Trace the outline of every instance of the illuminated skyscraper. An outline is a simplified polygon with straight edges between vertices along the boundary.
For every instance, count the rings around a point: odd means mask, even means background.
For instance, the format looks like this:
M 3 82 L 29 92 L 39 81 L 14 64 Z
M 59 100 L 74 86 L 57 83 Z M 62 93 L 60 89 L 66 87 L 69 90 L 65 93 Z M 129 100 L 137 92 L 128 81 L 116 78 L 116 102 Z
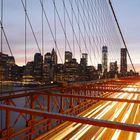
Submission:
M 50 52 L 47 52 L 45 55 L 44 60 L 44 64 L 50 64 L 51 66 L 52 60 L 52 56 Z
M 53 47 L 52 52 L 52 64 L 56 64 L 55 65 L 57 64 L 57 54 L 55 50 L 54 49 Z
M 110 67 L 109 74 L 110 78 L 115 78 L 116 77 L 117 79 L 118 71 L 117 61 L 114 62 L 110 62 Z
M 72 60 L 72 52 L 69 51 L 65 51 L 65 62 L 71 62 Z
M 87 66 L 88 64 L 88 54 L 86 53 L 82 53 L 82 59 L 81 59 L 84 65 Z
M 37 80 L 41 80 L 42 79 L 42 75 L 43 61 L 43 57 L 40 53 L 36 53 L 34 56 L 34 75 L 36 79 Z
M 115 73 L 116 73 L 118 68 L 117 65 L 117 61 L 113 62 L 110 62 L 110 72 Z
M 107 46 L 103 46 L 102 49 L 102 70 L 103 74 L 106 74 L 107 73 L 107 69 L 108 65 L 107 67 L 108 59 L 108 50 Z
M 120 72 L 123 76 L 124 75 L 127 73 L 127 49 L 125 48 L 121 48 L 121 61 Z

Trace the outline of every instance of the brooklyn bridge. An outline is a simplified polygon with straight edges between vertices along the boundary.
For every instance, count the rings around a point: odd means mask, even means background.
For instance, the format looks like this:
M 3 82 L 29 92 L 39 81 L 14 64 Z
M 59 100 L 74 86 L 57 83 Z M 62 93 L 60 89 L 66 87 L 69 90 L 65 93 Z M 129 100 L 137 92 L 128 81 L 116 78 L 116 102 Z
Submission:
M 0 139 L 3 140 L 55 140 L 75 140 L 79 139 L 84 140 L 100 140 L 104 139 L 111 140 L 140 140 L 140 79 L 139 74 L 136 69 L 128 47 L 114 8 L 114 3 L 110 0 L 13 0 L 0 0 L 0 46 L 1 50 L 0 55 Z

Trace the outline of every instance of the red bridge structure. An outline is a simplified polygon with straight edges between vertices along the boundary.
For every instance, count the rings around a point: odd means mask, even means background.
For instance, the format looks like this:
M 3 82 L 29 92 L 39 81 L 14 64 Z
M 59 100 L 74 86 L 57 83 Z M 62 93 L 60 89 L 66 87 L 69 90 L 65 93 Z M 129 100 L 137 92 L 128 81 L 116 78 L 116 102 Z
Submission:
M 56 132 L 62 129 L 56 129 L 55 130 L 56 126 L 60 126 L 66 122 L 73 122 L 82 124 L 86 124 L 100 127 L 116 129 L 140 133 L 140 128 L 139 123 L 137 124 L 133 122 L 131 123 L 125 123 L 120 121 L 114 121 L 103 119 L 97 119 L 93 117 L 86 117 L 85 112 L 89 112 L 96 104 L 100 105 L 103 102 L 109 102 L 113 103 L 114 102 L 118 103 L 120 102 L 128 104 L 136 104 L 138 107 L 140 103 L 140 90 L 139 92 L 140 82 L 139 84 L 140 78 L 138 77 L 132 77 L 130 78 L 120 79 L 114 80 L 100 81 L 93 83 L 92 82 L 84 84 L 78 83 L 72 85 L 68 85 L 64 87 L 56 87 L 49 89 L 41 89 L 34 91 L 22 91 L 14 93 L 14 92 L 9 95 L 3 95 L 0 99 L 1 103 L 0 108 L 3 114 L 2 123 L 3 128 L 0 131 L 0 137 L 2 140 L 11 139 L 42 139 L 38 137 L 41 135 L 45 137 L 50 130 Z M 127 94 L 127 97 L 120 98 L 117 94 L 121 94 L 122 95 Z M 130 93 L 133 97 L 134 98 L 129 98 Z M 133 96 L 138 95 L 137 98 Z M 44 136 L 44 132 L 46 135 Z
M 16 0 L 13 2 L 6 0 L 0 0 L 0 24 L 1 28 L 0 41 L 0 140 L 58 140 L 62 139 L 67 140 L 88 139 L 95 140 L 103 139 L 108 140 L 123 139 L 127 139 L 131 140 L 140 139 L 140 78 L 135 69 L 115 14 L 111 0 L 46 0 Z M 8 83 L 14 89 L 22 89 L 20 90 L 6 91 Z M 25 87 L 36 86 L 41 88 L 27 88 Z M 24 66 L 17 66 L 20 62 Z M 21 61 L 16 64 L 15 60 Z M 108 66 L 110 62 L 110 71 Z M 57 85 L 53 85 L 56 81 Z M 127 62 L 127 55 L 129 59 Z M 121 63 L 119 68 L 119 62 Z

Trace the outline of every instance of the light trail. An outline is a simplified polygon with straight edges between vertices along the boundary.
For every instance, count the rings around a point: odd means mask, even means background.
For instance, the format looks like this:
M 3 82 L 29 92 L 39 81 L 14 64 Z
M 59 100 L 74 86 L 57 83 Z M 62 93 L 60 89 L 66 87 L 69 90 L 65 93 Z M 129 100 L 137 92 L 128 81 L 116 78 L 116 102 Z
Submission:
M 117 130 L 108 128 L 104 128 L 95 126 L 77 123 L 66 122 L 59 126 L 61 126 L 62 127 L 57 127 L 57 132 L 56 129 L 50 131 L 51 135 L 47 135 L 50 133 L 48 132 L 46 136 L 44 134 L 44 139 L 56 140 L 63 139 L 75 140 L 79 139 L 82 140 L 86 139 L 99 140 L 108 138 L 108 139 L 114 140 L 121 139 L 125 136 L 130 139 L 139 140 L 140 138 L 140 133 L 129 132 L 125 131 Z M 99 119 L 105 120 L 116 121 L 124 123 L 127 123 L 140 124 L 139 111 L 140 113 L 140 106 L 139 104 L 129 103 L 116 102 L 108 101 L 99 101 L 99 102 L 93 105 L 88 111 L 85 111 L 78 116 L 83 116 L 83 117 Z M 133 85 L 134 86 L 128 86 L 123 90 L 128 90 L 124 93 L 115 93 L 109 96 L 110 97 L 123 99 L 138 100 L 140 99 L 140 95 L 139 94 L 135 94 L 127 93 L 127 91 L 139 91 L 139 88 L 138 88 Z M 131 113 L 135 114 L 132 117 Z
M 73 140 L 78 139 L 92 127 L 94 126 L 87 125 L 81 129 L 77 134 L 73 136 L 70 140 Z M 99 114 L 95 117 L 93 118 L 98 119 L 100 119 L 109 111 L 117 104 L 117 102 L 113 102 L 112 105 L 107 106 L 107 103 L 104 105 L 108 107 L 104 109 L 106 110 L 104 110 Z M 126 95 L 121 95 L 122 97 Z M 112 101 L 108 102 L 111 103 L 111 102 Z M 93 113 L 92 117 L 94 115 Z M 89 117 L 91 117 L 90 115 Z
M 83 124 L 79 124 L 73 123 L 72 124 L 65 128 L 64 129 L 53 136 L 52 137 L 53 140 L 62 139 L 77 128 L 81 125 Z M 100 101 L 104 103 L 104 105 L 97 105 L 99 106 L 95 105 L 98 107 L 96 107 L 86 114 L 81 116 L 85 117 L 90 118 L 101 110 L 107 106 L 112 102 L 110 101 L 109 101 L 106 103 L 105 103 L 102 101 Z M 120 93 L 114 96 L 115 98 L 125 96 L 127 95 L 123 95 Z M 97 104 L 99 104 L 98 102 Z M 87 124 L 86 126 L 88 126 Z
M 114 121 L 117 117 L 118 119 L 118 117 L 122 111 L 123 111 L 127 104 L 128 103 L 121 103 L 123 104 L 120 109 L 117 109 L 117 112 L 114 113 L 114 116 L 111 116 L 113 117 L 109 120 Z M 103 128 L 103 129 L 100 134 L 97 135 L 97 138 L 96 136 L 92 137 L 92 140 L 95 140 L 96 137 L 96 140 L 99 140 L 103 135 L 108 128 Z M 129 94 L 128 99 L 132 99 L 130 98 L 134 95 L 130 95 Z M 128 95 L 128 94 L 127 93 L 127 95 Z M 116 110 L 115 109 L 115 111 L 116 111 Z
M 65 128 L 64 129 L 56 134 L 55 136 L 52 137 L 53 140 L 55 140 L 55 139 L 58 140 L 58 139 L 63 139 L 67 135 L 70 133 L 74 130 L 81 125 L 80 123 L 77 124 L 77 123 L 73 123 L 67 127 Z M 84 115 L 82 115 L 83 117 L 89 117 L 89 116 L 92 112 L 95 111 L 96 109 L 99 109 L 101 107 L 101 105 L 98 106 L 86 114 Z M 75 125 L 76 124 L 76 125 Z
M 129 107 L 128 111 L 126 112 L 121 122 L 125 123 L 129 116 L 131 112 L 134 105 L 134 103 L 132 103 Z M 117 140 L 121 132 L 121 130 L 116 130 L 112 138 L 112 140 Z M 137 95 L 136 94 L 134 99 L 137 99 Z

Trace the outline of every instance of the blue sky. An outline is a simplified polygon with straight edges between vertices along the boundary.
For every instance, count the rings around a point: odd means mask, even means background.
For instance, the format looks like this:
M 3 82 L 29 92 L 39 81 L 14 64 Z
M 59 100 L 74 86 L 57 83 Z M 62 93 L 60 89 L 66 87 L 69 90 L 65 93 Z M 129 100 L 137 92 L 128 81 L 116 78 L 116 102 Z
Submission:
M 139 64 L 140 62 L 140 55 L 139 57 L 140 49 L 139 50 L 140 42 L 140 0 L 112 0 L 113 5 L 121 28 L 125 39 L 132 58 L 133 62 Z M 20 0 L 14 0 L 14 2 L 11 0 L 4 0 L 5 7 L 4 12 L 4 21 L 5 29 L 9 38 L 9 41 L 12 47 L 13 52 L 16 56 L 16 60 L 18 64 L 23 65 L 24 53 L 24 12 Z M 41 25 L 41 17 L 39 16 L 41 13 L 41 8 L 38 7 L 39 3 L 39 0 L 26 0 L 29 2 L 28 7 L 29 11 L 29 15 L 31 18 L 32 24 L 34 28 L 35 26 L 35 32 L 37 36 L 39 42 L 41 47 L 41 37 L 40 33 L 41 29 L 40 23 Z M 28 44 L 30 44 L 30 47 L 28 47 L 28 60 L 32 60 L 33 58 L 33 53 L 37 52 L 38 51 L 36 46 L 35 46 L 33 37 L 30 30 L 29 25 L 28 26 Z M 47 36 L 46 43 L 47 43 L 49 47 L 48 48 L 47 46 L 45 51 L 51 51 L 51 49 L 49 49 L 54 47 L 54 44 L 52 44 L 52 40 L 50 36 L 50 32 L 47 26 L 45 30 L 45 35 Z M 63 40 L 60 39 L 65 37 L 61 33 L 58 38 L 60 37 L 58 44 L 60 47 L 60 52 L 64 52 L 63 48 L 61 47 Z M 49 12 L 54 8 L 53 7 L 52 2 L 49 1 L 51 0 L 46 0 L 50 3 L 45 5 Z M 54 13 L 48 12 L 48 16 L 50 20 L 51 25 L 53 26 L 53 14 Z M 62 6 L 60 2 L 59 4 L 59 0 L 56 0 L 59 12 L 61 13 L 62 9 Z M 59 29 L 60 27 L 60 23 L 58 23 L 57 28 L 58 26 L 57 33 L 63 29 Z M 5 46 L 3 51 L 8 52 L 7 48 Z M 69 5 L 67 5 L 68 10 L 69 9 Z M 105 0 L 100 0 L 103 1 Z
M 112 0 L 115 10 L 118 20 L 126 42 L 131 55 L 134 63 L 140 63 L 140 54 L 139 56 L 140 50 L 140 0 Z

